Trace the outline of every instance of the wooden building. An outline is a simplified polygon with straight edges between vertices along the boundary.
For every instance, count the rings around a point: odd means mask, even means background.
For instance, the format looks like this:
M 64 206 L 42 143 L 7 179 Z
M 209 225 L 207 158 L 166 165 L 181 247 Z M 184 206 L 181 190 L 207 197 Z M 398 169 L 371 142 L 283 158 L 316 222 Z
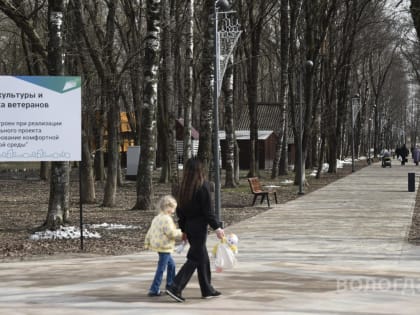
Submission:
M 258 134 L 259 166 L 260 169 L 268 169 L 272 168 L 275 155 L 275 151 L 280 132 L 281 122 L 283 118 L 281 107 L 279 103 L 258 103 L 257 108 Z M 241 169 L 249 169 L 250 163 L 250 154 L 251 150 L 250 141 L 250 133 L 249 129 L 250 123 L 248 108 L 241 111 L 236 124 L 236 130 L 235 134 L 240 151 L 239 154 L 239 164 Z M 295 148 L 293 137 L 291 133 L 291 128 L 289 128 L 288 141 L 288 164 L 294 164 Z M 223 167 L 226 159 L 225 149 L 226 148 L 224 131 L 221 131 L 219 135 L 221 142 L 222 163 Z
M 273 165 L 273 162 L 275 154 L 275 150 L 278 137 L 272 130 L 258 130 L 259 169 L 271 169 Z M 237 130 L 235 133 L 236 139 L 239 149 L 239 165 L 240 169 L 249 169 L 250 163 L 250 154 L 251 150 L 250 145 L 250 134 L 249 130 Z M 219 135 L 221 150 L 222 168 L 224 168 L 226 163 L 226 137 L 224 131 L 220 131 Z

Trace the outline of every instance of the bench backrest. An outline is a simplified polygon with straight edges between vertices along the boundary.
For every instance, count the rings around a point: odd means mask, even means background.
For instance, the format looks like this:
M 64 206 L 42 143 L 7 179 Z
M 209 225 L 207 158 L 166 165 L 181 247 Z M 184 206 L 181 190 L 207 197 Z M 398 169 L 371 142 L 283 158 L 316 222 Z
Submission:
M 251 177 L 253 178 L 248 178 L 248 180 L 252 193 L 257 193 L 262 191 L 261 183 L 257 177 Z

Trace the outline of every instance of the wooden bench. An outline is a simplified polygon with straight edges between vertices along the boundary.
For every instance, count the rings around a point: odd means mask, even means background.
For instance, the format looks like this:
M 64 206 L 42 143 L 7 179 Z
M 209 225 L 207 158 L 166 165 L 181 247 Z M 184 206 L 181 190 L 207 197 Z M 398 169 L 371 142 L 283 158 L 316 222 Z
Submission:
M 276 192 L 275 190 L 269 191 L 271 190 L 263 190 L 260 182 L 258 178 L 256 177 L 251 177 L 253 178 L 248 178 L 248 180 L 252 194 L 254 195 L 252 206 L 254 205 L 258 196 L 261 196 L 261 200 L 260 203 L 264 203 L 263 202 L 266 197 L 268 206 L 269 208 L 270 206 L 269 194 L 271 193 L 273 194 L 275 198 L 275 202 L 277 203 L 277 197 Z

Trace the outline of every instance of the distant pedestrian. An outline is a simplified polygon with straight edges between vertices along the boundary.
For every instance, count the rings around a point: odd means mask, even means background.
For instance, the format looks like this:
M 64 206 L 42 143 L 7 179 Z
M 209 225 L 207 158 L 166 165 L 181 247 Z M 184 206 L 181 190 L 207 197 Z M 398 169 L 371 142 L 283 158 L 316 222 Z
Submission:
M 148 295 L 152 297 L 161 295 L 160 287 L 162 280 L 164 271 L 167 270 L 166 285 L 166 289 L 172 285 L 175 274 L 175 263 L 171 255 L 175 247 L 175 239 L 181 239 L 182 235 L 181 230 L 176 228 L 175 224 L 172 217 L 175 211 L 177 204 L 175 198 L 169 195 L 166 195 L 159 200 L 158 205 L 159 213 L 153 219 L 150 227 L 145 237 L 145 248 L 157 252 L 159 256 L 156 272 L 151 286 Z
M 409 155 L 409 151 L 404 143 L 400 149 L 399 147 L 399 155 L 401 158 L 401 165 L 404 166 L 407 161 L 407 156 Z
M 419 164 L 420 158 L 420 151 L 418 147 L 415 147 L 413 150 L 413 160 L 416 166 L 420 165 Z

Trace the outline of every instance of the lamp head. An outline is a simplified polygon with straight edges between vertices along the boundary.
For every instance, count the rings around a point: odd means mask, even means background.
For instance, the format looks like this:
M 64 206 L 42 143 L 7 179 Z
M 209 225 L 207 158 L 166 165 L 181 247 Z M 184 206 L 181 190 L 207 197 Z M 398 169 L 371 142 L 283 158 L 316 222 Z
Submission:
M 230 9 L 230 5 L 228 0 L 216 0 L 216 7 L 222 11 L 228 11 Z

